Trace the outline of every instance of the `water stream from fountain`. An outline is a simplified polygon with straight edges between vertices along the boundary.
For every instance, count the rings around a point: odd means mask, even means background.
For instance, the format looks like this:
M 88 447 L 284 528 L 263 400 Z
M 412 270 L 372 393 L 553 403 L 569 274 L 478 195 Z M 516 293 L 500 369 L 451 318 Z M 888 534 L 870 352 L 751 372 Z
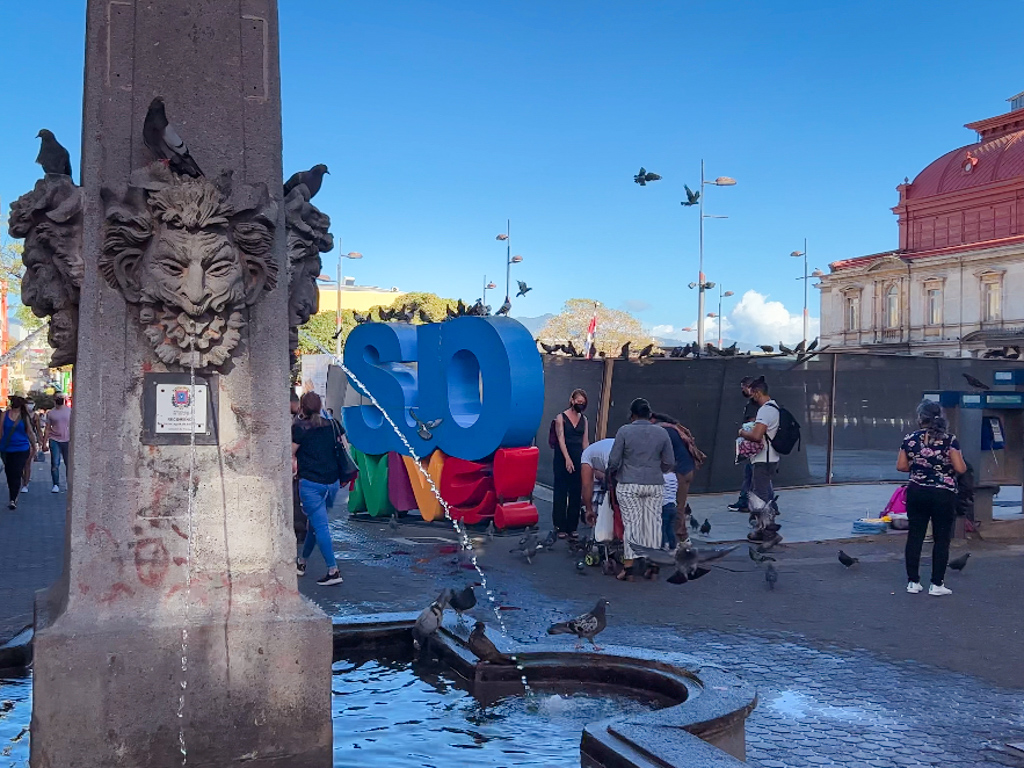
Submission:
M 187 765 L 188 753 L 185 735 L 184 721 L 188 676 L 188 629 L 190 621 L 190 603 L 192 574 L 193 522 L 196 491 L 195 482 L 197 455 L 195 437 L 196 430 L 195 337 L 194 332 L 190 335 L 189 362 L 189 407 L 190 419 L 189 442 L 189 461 L 187 495 L 187 543 L 183 621 L 181 632 L 181 674 L 177 713 L 179 724 L 178 740 L 182 766 Z
M 388 413 L 369 390 L 345 365 L 342 359 L 334 354 L 307 332 L 300 328 L 299 332 L 305 340 L 318 348 L 322 353 L 330 356 L 335 363 L 361 391 L 374 407 L 378 409 L 404 445 L 416 468 L 424 478 L 459 538 L 462 552 L 471 552 L 470 561 L 479 576 L 481 587 L 483 589 L 498 623 L 501 634 L 507 638 L 511 637 L 491 588 L 479 562 L 471 540 L 464 525 L 452 517 L 450 507 L 444 499 L 429 473 L 403 432 Z M 516 666 L 526 695 L 530 696 L 532 692 L 526 677 L 524 666 L 516 654 L 509 654 Z

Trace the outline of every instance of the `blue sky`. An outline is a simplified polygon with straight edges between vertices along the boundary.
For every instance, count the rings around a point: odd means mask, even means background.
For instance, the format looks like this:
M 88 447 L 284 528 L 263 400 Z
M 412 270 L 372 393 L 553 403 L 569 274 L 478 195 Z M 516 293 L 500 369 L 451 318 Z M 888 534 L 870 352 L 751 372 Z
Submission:
M 281 7 L 285 166 L 289 172 L 323 161 L 333 170 L 317 200 L 330 217 L 342 249 L 364 252 L 365 259 L 345 265 L 358 282 L 476 299 L 484 273 L 502 285 L 505 249 L 494 237 L 512 219 L 512 250 L 525 258 L 512 272 L 535 288 L 512 312 L 526 317 L 558 311 L 565 298 L 592 297 L 614 308 L 632 308 L 645 324 L 665 333 L 696 322 L 696 295 L 685 287 L 697 274 L 697 211 L 680 207 L 684 182 L 695 188 L 702 157 L 710 177 L 727 174 L 739 180 L 736 188 L 709 188 L 706 211 L 730 218 L 706 221 L 706 276 L 736 293 L 726 333 L 757 344 L 798 337 L 802 307 L 801 262 L 788 256 L 808 238 L 811 269 L 832 261 L 896 247 L 895 186 L 941 154 L 974 139 L 962 124 L 1006 111 L 1006 98 L 1024 89 L 1016 38 L 1024 23 L 1024 4 L 992 1 L 969 10 L 961 3 L 681 2 L 341 2 L 337 0 L 283 0 Z M 34 4 L 4 3 L 0 13 L 6 116 L 0 123 L 0 196 L 5 206 L 35 182 L 36 131 L 49 126 L 71 150 L 77 172 L 81 113 L 84 1 L 52 0 Z M 643 189 L 631 181 L 641 164 L 665 177 Z M 817 317 L 817 296 L 811 291 L 811 316 Z M 325 273 L 337 268 L 328 254 Z

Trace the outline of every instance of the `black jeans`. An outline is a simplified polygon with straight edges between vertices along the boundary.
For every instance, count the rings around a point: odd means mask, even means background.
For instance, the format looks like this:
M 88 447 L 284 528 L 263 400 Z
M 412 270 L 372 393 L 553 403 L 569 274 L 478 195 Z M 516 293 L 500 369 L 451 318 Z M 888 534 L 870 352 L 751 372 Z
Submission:
M 909 529 L 905 552 L 906 567 L 908 580 L 916 583 L 920 581 L 920 558 L 928 523 L 932 522 L 933 542 L 931 584 L 942 585 L 949 556 L 949 549 L 955 520 L 957 495 L 953 491 L 940 488 L 919 486 L 910 482 L 907 490 L 906 503 Z
M 556 531 L 570 534 L 576 532 L 580 517 L 582 487 L 581 482 L 580 457 L 572 457 L 575 471 L 570 474 L 566 469 L 564 458 L 560 450 L 556 449 L 553 461 L 553 472 L 554 476 L 553 491 L 553 507 L 552 512 L 553 524 Z
M 2 454 L 6 479 L 9 491 L 9 498 L 11 502 L 15 502 L 18 498 L 20 492 L 23 472 L 30 455 L 30 450 L 23 451 L 7 451 Z

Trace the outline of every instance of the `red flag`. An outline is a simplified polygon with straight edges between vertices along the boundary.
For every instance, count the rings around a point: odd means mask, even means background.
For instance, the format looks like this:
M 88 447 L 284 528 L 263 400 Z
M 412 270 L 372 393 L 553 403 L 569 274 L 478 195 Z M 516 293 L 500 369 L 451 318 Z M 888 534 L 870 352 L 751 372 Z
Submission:
M 586 359 L 591 359 L 593 355 L 594 343 L 596 333 L 597 321 L 597 310 L 595 305 L 594 313 L 588 326 L 586 345 Z

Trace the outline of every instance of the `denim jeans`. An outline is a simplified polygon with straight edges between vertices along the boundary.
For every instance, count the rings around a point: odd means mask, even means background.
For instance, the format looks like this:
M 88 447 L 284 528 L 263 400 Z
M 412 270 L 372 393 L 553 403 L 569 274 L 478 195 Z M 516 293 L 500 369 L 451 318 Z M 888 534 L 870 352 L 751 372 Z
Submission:
M 59 469 L 62 457 L 66 468 L 64 473 L 67 473 L 69 465 L 68 462 L 69 442 L 60 442 L 50 438 L 49 445 L 51 464 L 51 470 L 52 484 L 55 486 L 59 485 Z
M 299 479 L 299 492 L 303 509 L 308 521 L 307 533 L 302 551 L 302 559 L 307 560 L 312 553 L 313 549 L 318 546 L 329 570 L 337 567 L 328 525 L 328 509 L 332 507 L 340 487 L 338 481 L 328 485 L 317 483 L 304 479 Z
M 674 502 L 662 505 L 662 546 L 666 545 L 673 550 L 676 546 L 675 525 L 677 514 L 677 506 Z

